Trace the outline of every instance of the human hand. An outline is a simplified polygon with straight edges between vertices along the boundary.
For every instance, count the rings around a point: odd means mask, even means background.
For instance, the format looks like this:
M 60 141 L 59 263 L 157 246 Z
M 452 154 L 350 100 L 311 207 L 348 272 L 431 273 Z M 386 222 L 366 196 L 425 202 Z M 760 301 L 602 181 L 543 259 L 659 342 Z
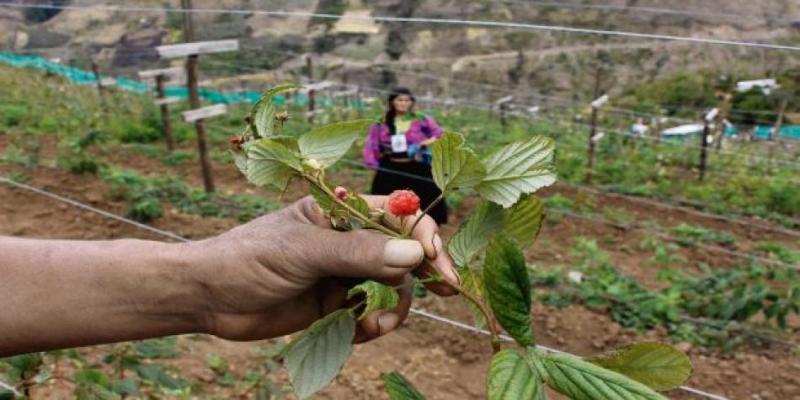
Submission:
M 301 330 L 323 316 L 346 305 L 346 291 L 362 279 L 373 279 L 397 288 L 400 301 L 393 311 L 376 311 L 360 321 L 355 341 L 361 342 L 383 335 L 399 326 L 407 316 L 412 298 L 412 272 L 420 276 L 430 276 L 434 271 L 446 281 L 458 285 L 452 262 L 443 248 L 437 225 L 430 217 L 424 217 L 413 232 L 413 240 L 391 239 L 375 231 L 359 230 L 344 232 L 333 230 L 311 197 L 306 197 L 284 209 L 262 217 L 214 238 L 190 244 L 194 253 L 203 255 L 195 276 L 205 289 L 205 331 L 220 337 L 235 340 L 253 340 L 279 336 Z M 440 295 L 456 294 L 449 284 L 429 283 L 427 288 Z M 372 206 L 382 207 L 386 196 L 364 196 Z M 414 220 L 401 221 L 387 213 L 384 223 L 395 227 Z

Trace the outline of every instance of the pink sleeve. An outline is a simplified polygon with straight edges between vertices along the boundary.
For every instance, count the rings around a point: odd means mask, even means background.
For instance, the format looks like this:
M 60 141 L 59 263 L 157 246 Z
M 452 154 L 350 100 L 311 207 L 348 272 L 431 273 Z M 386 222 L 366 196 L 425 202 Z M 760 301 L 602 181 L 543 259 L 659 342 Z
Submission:
M 443 135 L 443 130 L 436 121 L 433 117 L 426 115 L 425 118 L 425 122 L 427 126 L 431 138 L 439 138 Z
M 379 166 L 380 150 L 380 125 L 376 123 L 370 127 L 369 133 L 364 145 L 363 152 L 363 164 L 370 168 L 375 169 Z

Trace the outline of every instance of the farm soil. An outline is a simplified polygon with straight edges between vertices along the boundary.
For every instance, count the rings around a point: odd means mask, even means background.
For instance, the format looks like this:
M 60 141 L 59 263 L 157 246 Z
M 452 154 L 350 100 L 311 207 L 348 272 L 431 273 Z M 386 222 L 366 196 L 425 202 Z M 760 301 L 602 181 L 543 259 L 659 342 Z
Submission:
M 419 317 L 413 316 L 396 333 L 357 347 L 336 382 L 316 397 L 322 399 L 385 399 L 379 373 L 395 370 L 402 372 L 431 399 L 484 399 L 485 370 L 491 355 L 487 338 Z M 688 385 L 736 399 L 800 399 L 800 360 L 796 350 L 776 345 L 759 348 L 746 348 L 734 354 L 725 354 L 680 343 L 692 358 L 695 369 Z M 128 237 L 161 240 L 152 233 L 22 190 L 0 184 L 0 234 L 28 237 L 76 239 L 106 239 Z M 568 265 L 573 238 L 580 236 L 594 238 L 624 272 L 654 287 L 661 285 L 654 279 L 658 269 L 646 260 L 652 255 L 639 250 L 639 241 L 648 236 L 646 232 L 584 220 L 563 217 L 544 226 L 539 241 L 527 254 L 529 261 L 538 266 Z M 606 315 L 577 306 L 558 309 L 537 306 L 534 312 L 535 328 L 540 344 L 565 350 L 580 355 L 592 355 L 636 340 L 668 340 L 664 331 L 635 332 L 620 327 Z M 281 342 L 234 343 L 202 335 L 180 336 L 181 355 L 168 361 L 192 381 L 202 383 L 198 396 L 206 398 L 249 398 L 251 394 L 239 392 L 213 382 L 214 374 L 205 364 L 205 354 L 213 352 L 227 359 L 234 374 L 242 374 L 259 362 L 254 353 L 268 344 Z M 796 246 L 798 238 L 745 225 L 734 224 L 682 211 L 654 208 L 622 197 L 585 193 L 567 187 L 559 186 L 544 192 L 544 197 L 557 192 L 574 200 L 590 197 L 590 201 L 623 210 L 638 221 L 651 220 L 668 227 L 683 222 L 729 232 L 736 236 L 738 249 L 749 250 L 755 241 L 772 240 Z M 28 184 L 122 215 L 127 205 L 106 196 L 110 189 L 97 177 L 75 175 L 56 169 L 40 167 L 29 175 Z M 238 224 L 235 220 L 187 215 L 167 207 L 164 217 L 152 222 L 153 226 L 195 239 L 214 235 Z M 130 154 L 113 160 L 115 165 L 133 169 L 143 174 L 183 174 L 191 184 L 199 186 L 198 171 L 189 163 L 171 168 L 139 154 Z M 469 321 L 469 314 L 459 299 L 428 298 L 417 300 L 416 307 L 461 321 Z M 221 192 L 262 193 L 247 184 L 230 165 L 215 164 L 215 175 Z M 696 248 L 680 248 L 680 254 L 688 260 L 684 268 L 692 272 L 700 261 L 721 267 L 731 264 L 731 256 Z M 55 380 L 33 392 L 34 399 L 70 398 L 71 384 L 64 380 Z M 331 179 L 357 189 L 366 187 L 365 180 L 343 170 Z M 303 194 L 302 186 L 294 185 L 284 199 L 290 202 Z M 101 358 L 108 346 L 97 346 L 86 350 L 90 357 Z M 468 198 L 454 215 L 459 220 L 475 202 Z M 0 164 L 0 175 L 21 172 L 19 167 Z M 785 339 L 800 342 L 796 320 L 792 331 Z M 681 391 L 674 391 L 668 396 L 678 399 L 695 398 Z M 284 383 L 288 380 L 282 371 L 274 378 Z M 443 228 L 445 235 L 453 232 L 452 225 Z M 60 371 L 70 371 L 66 364 Z

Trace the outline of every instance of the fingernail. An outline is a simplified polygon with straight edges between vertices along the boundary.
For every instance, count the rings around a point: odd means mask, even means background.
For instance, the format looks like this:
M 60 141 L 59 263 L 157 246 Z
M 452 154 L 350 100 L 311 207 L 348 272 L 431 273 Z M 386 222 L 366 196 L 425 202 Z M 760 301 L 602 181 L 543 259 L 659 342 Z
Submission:
M 379 316 L 378 320 L 379 330 L 379 335 L 383 335 L 389 332 L 397 326 L 399 322 L 399 317 L 396 313 L 386 312 Z
M 442 239 L 438 233 L 433 235 L 433 244 L 436 254 L 437 258 L 442 251 L 443 245 Z
M 393 239 L 386 242 L 384 253 L 384 262 L 388 267 L 405 268 L 409 268 L 418 265 L 422 260 L 424 256 L 424 252 L 421 245 L 418 241 L 405 239 Z

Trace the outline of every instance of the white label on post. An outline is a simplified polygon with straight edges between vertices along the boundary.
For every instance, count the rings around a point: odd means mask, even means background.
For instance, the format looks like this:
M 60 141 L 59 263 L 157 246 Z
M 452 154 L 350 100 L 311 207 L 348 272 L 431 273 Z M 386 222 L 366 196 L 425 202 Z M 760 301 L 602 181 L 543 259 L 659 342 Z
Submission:
M 194 55 L 225 52 L 238 50 L 239 46 L 238 40 L 221 40 L 219 41 L 208 41 L 159 46 L 156 49 L 160 57 L 168 59 L 173 58 L 180 58 Z
M 177 103 L 181 101 L 181 98 L 177 97 L 166 97 L 162 98 L 158 98 L 153 102 L 157 105 L 165 105 L 170 104 Z
M 607 102 L 609 98 L 607 94 L 604 94 L 604 95 L 595 100 L 590 105 L 594 108 L 598 108 L 600 107 Z
M 216 116 L 222 115 L 227 112 L 226 106 L 223 104 L 214 105 L 192 110 L 186 111 L 182 113 L 183 118 L 185 122 L 190 123 Z

